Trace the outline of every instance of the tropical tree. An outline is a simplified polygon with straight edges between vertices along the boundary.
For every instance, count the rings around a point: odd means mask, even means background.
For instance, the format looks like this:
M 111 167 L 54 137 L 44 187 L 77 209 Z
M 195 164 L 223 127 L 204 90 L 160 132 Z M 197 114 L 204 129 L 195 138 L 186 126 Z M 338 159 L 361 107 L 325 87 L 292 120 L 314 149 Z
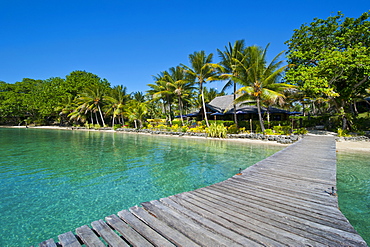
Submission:
M 106 101 L 106 114 L 108 114 L 112 113 L 112 127 L 113 129 L 115 124 L 115 120 L 118 116 L 119 123 L 124 124 L 124 119 L 123 121 L 124 113 L 124 107 L 128 100 L 129 100 L 130 96 L 127 92 L 127 88 L 121 85 L 113 87 L 110 91 L 109 95 L 104 97 Z
M 213 54 L 206 55 L 204 51 L 196 52 L 189 55 L 190 66 L 182 65 L 186 71 L 191 77 L 195 78 L 195 82 L 199 84 L 199 92 L 201 95 L 202 103 L 204 118 L 206 122 L 207 127 L 209 127 L 204 97 L 204 88 L 203 90 L 204 85 L 207 81 L 214 80 L 214 77 L 217 73 L 216 68 L 218 68 L 218 65 L 212 63 Z
M 217 97 L 226 95 L 227 94 L 223 91 L 219 92 L 214 88 L 203 87 L 204 100 L 206 104 L 210 102 L 215 98 Z M 202 99 L 200 94 L 198 94 L 198 96 L 193 98 L 193 103 L 197 109 L 202 107 Z
M 143 120 L 144 116 L 147 114 L 147 105 L 145 102 L 141 102 L 134 100 L 132 100 L 128 102 L 125 108 L 125 114 L 128 118 L 129 120 L 134 122 L 135 126 L 135 128 L 142 128 L 143 126 Z M 137 123 L 137 121 L 139 123 L 139 127 Z
M 171 92 L 177 97 L 177 101 L 181 120 L 182 121 L 182 125 L 184 125 L 183 114 L 184 105 L 184 101 L 188 101 L 189 103 L 189 97 L 193 95 L 193 91 L 195 88 L 187 75 L 187 74 L 183 68 L 179 66 L 175 67 L 173 67 L 168 70 L 170 71 L 165 74 L 165 78 L 167 82 L 167 84 Z
M 76 97 L 76 96 L 87 88 L 94 86 L 100 86 L 106 89 L 110 88 L 110 84 L 106 79 L 102 79 L 98 76 L 94 74 L 89 72 L 76 70 L 67 75 L 63 85 L 61 85 L 62 90 Z
M 363 13 L 359 18 L 345 18 L 341 12 L 324 20 L 316 18 L 309 24 L 304 24 L 300 28 L 295 30 L 291 39 L 286 42 L 288 49 L 287 55 L 289 65 L 285 77 L 287 81 L 297 84 L 300 90 L 305 92 L 306 96 L 313 101 L 317 99 L 327 99 L 335 106 L 335 112 L 342 118 L 342 128 L 347 130 L 350 126 L 350 122 L 354 115 L 353 107 L 353 103 L 361 99 L 361 95 L 366 93 L 365 89 L 370 87 L 370 20 L 370 11 Z
M 97 116 L 97 112 L 99 113 L 101 122 L 102 122 L 103 126 L 105 126 L 106 125 L 104 119 L 102 109 L 102 107 L 104 104 L 106 89 L 98 85 L 94 85 L 88 88 L 85 88 L 84 92 L 80 94 L 78 98 L 76 100 L 78 105 L 79 105 L 76 110 L 76 111 L 81 112 L 85 112 L 85 114 L 88 112 L 93 113 L 95 114 L 97 123 L 98 125 L 99 123 Z M 93 118 L 91 118 L 92 124 L 93 122 Z
M 168 72 L 164 71 L 157 75 L 152 77 L 155 79 L 155 84 L 149 84 L 147 85 L 153 89 L 148 90 L 148 94 L 152 95 L 152 101 L 162 101 L 163 105 L 163 111 L 165 114 L 168 112 L 168 116 L 167 116 L 170 123 L 172 126 L 172 104 L 174 93 L 171 88 L 170 85 L 170 81 L 169 81 L 171 78 Z M 169 108 L 167 112 L 166 108 Z
M 132 93 L 131 94 L 130 98 L 137 101 L 142 103 L 147 101 L 146 96 L 146 95 L 139 91 Z
M 219 78 L 227 80 L 225 85 L 222 91 L 224 91 L 232 86 L 233 86 L 234 101 L 236 100 L 237 80 L 232 80 L 233 77 L 238 78 L 239 77 L 240 65 L 242 64 L 245 57 L 244 53 L 245 49 L 245 40 L 237 40 L 234 44 L 228 43 L 228 47 L 225 45 L 225 51 L 220 51 L 222 50 L 217 49 L 219 56 L 221 60 L 220 64 L 222 68 L 220 72 L 222 73 Z M 237 127 L 238 126 L 236 110 L 236 103 L 233 104 L 234 121 Z
M 274 57 L 268 65 L 266 59 L 267 50 L 269 45 L 267 45 L 265 49 L 263 49 L 257 46 L 251 46 L 246 48 L 245 53 L 245 58 L 241 64 L 240 62 L 240 73 L 238 77 L 232 77 L 232 79 L 238 81 L 242 86 L 236 93 L 240 96 L 234 101 L 237 103 L 241 103 L 249 100 L 253 100 L 256 102 L 261 130 L 265 133 L 265 129 L 261 111 L 262 101 L 276 99 L 285 97 L 282 93 L 284 89 L 291 87 L 291 85 L 283 83 L 279 83 L 279 80 L 286 66 L 281 66 L 283 61 L 278 60 L 283 52 Z

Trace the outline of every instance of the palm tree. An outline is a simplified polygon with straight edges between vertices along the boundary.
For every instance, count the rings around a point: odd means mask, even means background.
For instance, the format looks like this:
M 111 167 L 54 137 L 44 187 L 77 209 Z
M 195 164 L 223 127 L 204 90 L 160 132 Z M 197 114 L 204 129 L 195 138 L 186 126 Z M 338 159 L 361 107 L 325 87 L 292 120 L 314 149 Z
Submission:
M 162 101 L 164 106 L 163 110 L 166 115 L 166 104 L 168 108 L 168 118 L 171 125 L 172 125 L 172 101 L 174 93 L 171 89 L 168 81 L 170 77 L 168 71 L 163 71 L 165 72 L 162 72 L 156 76 L 154 76 L 155 82 L 155 84 L 149 84 L 147 85 L 153 89 L 148 90 L 148 94 L 152 95 L 152 101 Z
M 283 52 L 274 57 L 272 61 L 267 66 L 266 60 L 266 56 L 268 44 L 264 50 L 257 46 L 251 46 L 246 48 L 245 53 L 245 58 L 243 62 L 239 63 L 240 74 L 239 78 L 233 76 L 232 78 L 239 81 L 239 83 L 244 86 L 235 92 L 241 95 L 234 101 L 237 103 L 252 99 L 256 102 L 260 125 L 262 132 L 265 132 L 265 129 L 261 112 L 261 108 L 262 100 L 284 97 L 282 93 L 283 89 L 292 87 L 292 85 L 278 82 L 286 66 L 281 67 L 283 61 L 278 61 L 279 57 Z
M 193 52 L 195 53 L 189 55 L 189 59 L 190 61 L 191 67 L 185 66 L 187 65 L 182 65 L 190 76 L 194 77 L 196 81 L 199 85 L 199 93 L 201 94 L 204 117 L 206 122 L 207 127 L 209 127 L 206 110 L 204 98 L 204 94 L 203 87 L 206 82 L 207 81 L 214 80 L 214 76 L 216 75 L 216 71 L 217 65 L 212 63 L 213 54 L 206 55 L 204 51 L 199 51 L 201 52 Z
M 236 40 L 233 46 L 230 42 L 227 48 L 225 45 L 225 51 L 220 51 L 222 50 L 217 49 L 219 56 L 221 60 L 220 64 L 223 68 L 221 71 L 220 79 L 228 79 L 227 82 L 222 91 L 223 91 L 233 86 L 233 90 L 234 100 L 235 102 L 236 96 L 237 80 L 232 80 L 231 76 L 234 77 L 238 77 L 240 64 L 242 63 L 244 58 L 245 42 L 244 40 Z M 233 106 L 234 112 L 234 121 L 236 126 L 238 126 L 236 110 L 236 105 L 234 102 Z
M 76 100 L 78 105 L 79 105 L 78 109 L 81 110 L 85 110 L 85 113 L 89 111 L 93 114 L 94 112 L 97 119 L 96 113 L 99 112 L 100 116 L 103 126 L 105 126 L 105 124 L 103 114 L 101 109 L 103 105 L 105 97 L 105 89 L 104 89 L 98 85 L 92 85 L 91 87 L 87 88 L 85 88 L 85 91 L 81 94 L 79 96 Z
M 124 124 L 123 117 L 124 107 L 126 103 L 129 99 L 130 94 L 127 94 L 127 88 L 121 85 L 113 87 L 110 91 L 110 92 L 109 96 L 105 96 L 104 99 L 108 102 L 106 114 L 113 113 L 112 122 L 112 128 L 113 128 L 115 124 L 115 120 L 117 116 L 122 118 L 117 118 L 119 119 L 121 124 Z
M 142 103 L 145 102 L 146 102 L 146 100 L 145 96 L 142 92 L 138 91 L 131 94 L 132 98 L 131 96 L 132 99 Z
M 194 89 L 193 84 L 189 79 L 183 68 L 179 66 L 175 67 L 171 67 L 167 73 L 165 74 L 165 78 L 167 82 L 167 84 L 169 88 L 177 98 L 180 116 L 182 123 L 182 125 L 184 125 L 183 114 L 184 105 L 184 101 L 187 101 L 187 98 L 192 95 L 192 93 Z
M 68 119 L 66 117 L 75 110 L 77 106 L 74 100 L 74 99 L 73 95 L 70 94 L 66 94 L 63 98 L 62 96 L 61 102 L 55 109 L 58 113 L 59 111 L 60 121 L 60 125 L 62 125 L 64 119 Z
M 135 127 L 136 128 L 138 128 L 137 122 L 139 122 L 139 128 L 142 128 L 143 126 L 142 122 L 143 118 L 147 112 L 148 111 L 147 106 L 145 102 L 141 102 L 134 100 L 132 100 L 128 102 L 125 108 L 125 113 L 129 120 L 134 121 Z

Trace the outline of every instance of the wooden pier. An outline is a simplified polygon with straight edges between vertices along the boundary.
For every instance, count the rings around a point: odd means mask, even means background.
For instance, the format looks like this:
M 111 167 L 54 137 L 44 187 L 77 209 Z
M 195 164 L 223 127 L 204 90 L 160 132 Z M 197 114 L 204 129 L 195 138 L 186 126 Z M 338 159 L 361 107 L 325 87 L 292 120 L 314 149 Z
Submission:
M 104 219 L 92 222 L 90 227 L 86 225 L 76 229 L 75 233 L 69 232 L 59 235 L 57 243 L 52 239 L 42 242 L 39 246 L 61 246 L 65 247 L 96 246 L 212 246 L 367 246 L 338 208 L 336 193 L 336 154 L 334 137 L 326 136 L 307 136 L 298 142 L 243 171 L 241 175 L 236 175 L 225 181 L 206 187 L 153 201 L 142 203 L 142 207 L 136 206 L 109 216 Z

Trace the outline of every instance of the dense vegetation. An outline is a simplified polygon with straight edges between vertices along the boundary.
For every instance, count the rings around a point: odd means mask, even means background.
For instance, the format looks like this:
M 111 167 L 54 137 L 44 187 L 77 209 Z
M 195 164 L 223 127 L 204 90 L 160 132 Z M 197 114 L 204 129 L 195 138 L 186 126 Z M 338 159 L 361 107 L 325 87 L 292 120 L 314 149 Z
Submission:
M 301 126 L 307 127 L 324 124 L 328 129 L 356 130 L 369 130 L 369 106 L 365 98 L 370 96 L 370 30 L 369 11 L 357 18 L 346 18 L 340 13 L 325 20 L 315 18 L 312 23 L 302 25 L 286 43 L 288 47 L 287 55 L 288 65 L 284 66 L 280 58 L 284 52 L 279 53 L 271 62 L 265 61 L 268 47 L 246 46 L 244 40 L 238 40 L 225 46 L 224 50 L 216 49 L 221 62 L 213 64 L 213 54 L 206 54 L 203 50 L 189 55 L 189 65 L 181 64 L 156 74 L 147 92 L 128 93 L 125 86 L 111 86 L 107 80 L 86 71 L 73 71 L 64 78 L 57 77 L 44 80 L 36 80 L 27 78 L 13 84 L 0 81 L 0 124 L 16 125 L 25 124 L 49 125 L 124 126 L 141 128 L 148 124 L 152 125 L 154 121 L 144 121 L 150 119 L 167 119 L 163 124 L 168 126 L 177 125 L 183 126 L 187 124 L 183 116 L 191 112 L 198 111 L 201 107 L 205 111 L 205 104 L 217 96 L 224 94 L 206 86 L 207 82 L 221 80 L 225 82 L 225 88 L 233 88 L 235 103 L 248 100 L 257 106 L 260 131 L 265 132 L 264 117 L 261 110 L 262 106 L 276 106 L 289 110 L 302 112 Z M 205 128 L 215 128 L 206 117 L 204 121 Z M 241 127 L 242 123 L 238 123 L 235 112 L 233 129 Z M 175 121 L 176 115 L 181 116 Z

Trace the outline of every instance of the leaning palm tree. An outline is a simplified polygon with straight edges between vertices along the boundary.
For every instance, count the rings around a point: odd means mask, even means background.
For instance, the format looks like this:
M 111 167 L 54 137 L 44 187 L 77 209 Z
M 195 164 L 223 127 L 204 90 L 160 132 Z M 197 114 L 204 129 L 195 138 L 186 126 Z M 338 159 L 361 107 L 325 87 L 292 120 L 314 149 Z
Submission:
M 203 89 L 204 85 L 207 81 L 214 80 L 214 76 L 217 74 L 216 69 L 217 65 L 212 63 L 213 54 L 206 55 L 204 51 L 196 52 L 189 55 L 189 58 L 191 66 L 182 65 L 185 69 L 188 74 L 194 78 L 199 85 L 199 93 L 201 94 L 203 110 L 204 118 L 206 122 L 207 127 L 209 127 L 207 116 Z
M 177 98 L 180 115 L 182 125 L 184 125 L 183 115 L 184 101 L 186 101 L 189 96 L 192 96 L 192 93 L 195 88 L 192 83 L 187 76 L 184 69 L 182 67 L 178 66 L 177 67 L 173 67 L 169 69 L 169 71 L 165 76 L 166 81 L 169 88 Z
M 147 85 L 153 89 L 148 90 L 148 94 L 152 95 L 152 101 L 158 101 L 162 100 L 164 105 L 163 109 L 164 113 L 168 112 L 168 119 L 171 125 L 172 125 L 172 104 L 174 93 L 169 84 L 169 79 L 171 78 L 168 72 L 164 71 L 157 75 L 152 77 L 155 79 L 155 84 L 149 84 Z M 168 111 L 166 111 L 166 108 L 168 108 Z
M 221 72 L 220 79 L 227 79 L 226 84 L 222 90 L 223 91 L 233 86 L 233 90 L 234 100 L 235 101 L 236 98 L 237 80 L 232 80 L 232 77 L 238 77 L 240 69 L 239 68 L 245 58 L 244 54 L 245 48 L 245 40 L 236 40 L 233 46 L 230 42 L 227 48 L 225 45 L 225 51 L 220 51 L 222 50 L 217 49 L 219 56 L 221 60 L 220 64 L 222 67 Z M 236 126 L 238 126 L 236 110 L 236 103 L 233 104 L 234 121 Z
M 124 123 L 123 121 L 123 117 L 124 107 L 126 103 L 129 99 L 130 94 L 127 94 L 127 88 L 122 86 L 122 84 L 111 89 L 109 95 L 104 97 L 104 98 L 107 102 L 106 108 L 107 106 L 106 114 L 111 114 L 112 112 L 112 128 L 114 128 L 115 123 L 115 119 L 118 117 L 119 122 L 122 124 Z
M 143 126 L 142 122 L 144 117 L 147 113 L 148 111 L 147 106 L 145 102 L 141 102 L 134 100 L 132 100 L 128 102 L 125 107 L 125 114 L 129 119 L 130 120 L 134 122 L 135 126 L 135 128 L 142 128 Z M 138 121 L 139 125 L 137 123 Z
M 246 48 L 245 53 L 245 58 L 243 62 L 239 63 L 240 74 L 239 78 L 232 77 L 244 86 L 235 92 L 240 95 L 234 102 L 239 103 L 252 99 L 256 102 L 260 125 L 262 132 L 265 132 L 265 129 L 261 112 L 261 108 L 262 100 L 283 97 L 282 90 L 286 88 L 292 87 L 291 85 L 278 82 L 286 66 L 281 66 L 283 61 L 278 60 L 282 52 L 275 56 L 269 64 L 266 63 L 266 56 L 268 45 L 263 49 L 257 46 L 251 46 Z
M 79 95 L 79 96 L 76 100 L 78 105 L 79 105 L 78 109 L 85 109 L 86 113 L 88 111 L 95 114 L 95 116 L 97 112 L 99 112 L 101 121 L 104 127 L 105 123 L 102 111 L 102 107 L 104 102 L 105 94 L 105 89 L 104 89 L 98 85 L 93 85 L 90 87 L 85 89 L 83 93 Z

